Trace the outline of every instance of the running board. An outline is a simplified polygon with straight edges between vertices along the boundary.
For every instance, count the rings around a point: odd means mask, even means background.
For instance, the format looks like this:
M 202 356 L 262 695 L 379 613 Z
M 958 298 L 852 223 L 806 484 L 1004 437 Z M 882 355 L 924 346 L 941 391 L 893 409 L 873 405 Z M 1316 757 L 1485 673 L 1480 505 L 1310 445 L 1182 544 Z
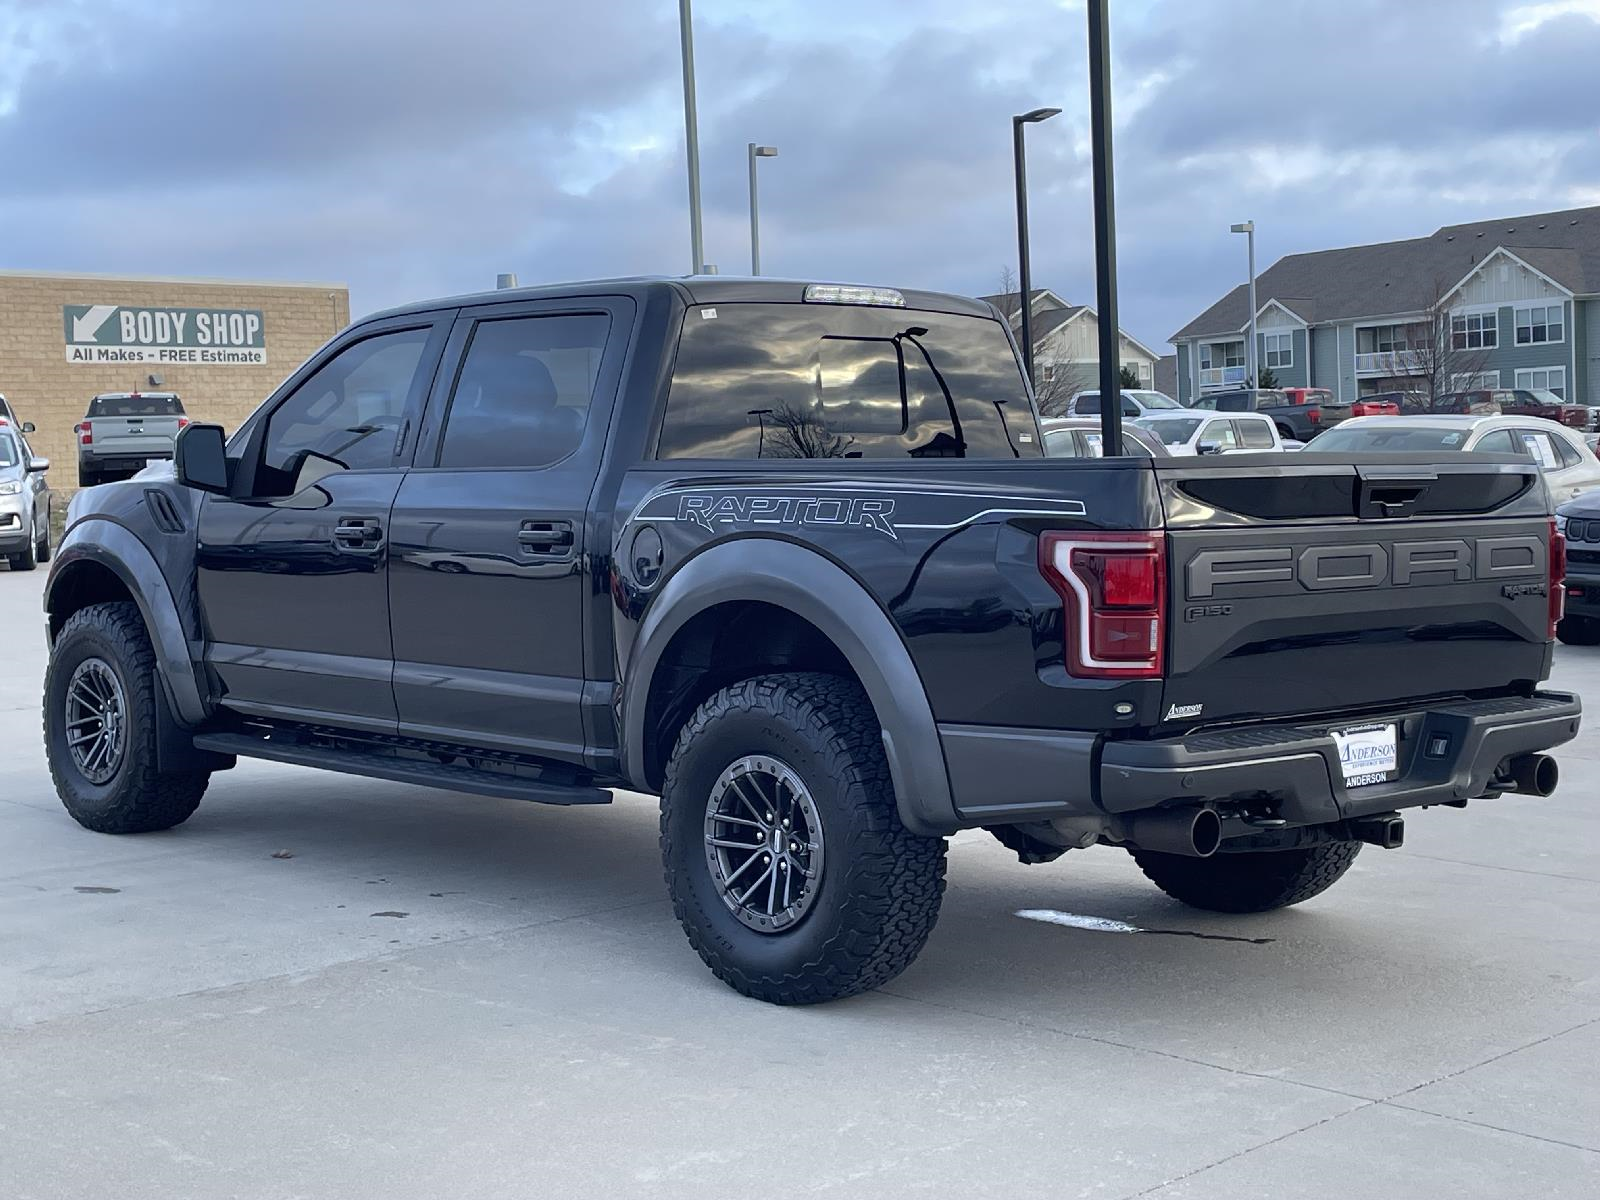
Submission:
M 357 750 L 338 749 L 234 733 L 207 733 L 194 736 L 194 745 L 198 749 L 487 796 L 561 805 L 604 804 L 612 802 L 610 791 L 585 784 L 556 784 L 498 772 Z

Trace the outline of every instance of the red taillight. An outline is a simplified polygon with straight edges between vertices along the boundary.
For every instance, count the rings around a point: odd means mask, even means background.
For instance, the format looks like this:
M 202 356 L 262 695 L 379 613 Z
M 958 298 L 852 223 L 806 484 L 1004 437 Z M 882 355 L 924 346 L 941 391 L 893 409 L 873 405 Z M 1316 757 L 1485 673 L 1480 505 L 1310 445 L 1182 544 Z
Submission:
M 1311 424 L 1315 425 L 1320 423 L 1320 408 L 1316 407 L 1308 407 L 1306 414 L 1308 420 Z
M 1548 585 L 1549 603 L 1549 626 L 1547 637 L 1553 640 L 1556 636 L 1556 628 L 1564 614 L 1565 598 L 1565 589 L 1561 586 L 1565 577 L 1567 566 L 1566 539 L 1557 529 L 1555 520 L 1552 516 L 1549 523 L 1549 581 Z
M 92 426 L 90 420 L 84 420 L 77 428 L 80 435 L 80 443 L 86 445 L 92 444 Z
M 1163 671 L 1166 606 L 1164 536 L 1160 531 L 1104 532 L 1060 532 L 1047 532 L 1040 536 L 1040 570 L 1063 600 L 1066 670 L 1075 677 L 1159 678 Z
M 180 430 L 189 424 L 189 419 L 184 416 L 177 417 L 177 426 Z

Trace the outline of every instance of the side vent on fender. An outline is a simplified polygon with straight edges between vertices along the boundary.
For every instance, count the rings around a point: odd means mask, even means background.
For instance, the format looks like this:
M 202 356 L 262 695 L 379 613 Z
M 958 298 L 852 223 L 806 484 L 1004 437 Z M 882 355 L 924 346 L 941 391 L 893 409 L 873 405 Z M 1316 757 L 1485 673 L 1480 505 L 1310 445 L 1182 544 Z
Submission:
M 163 492 L 155 489 L 147 489 L 144 494 L 146 505 L 157 528 L 167 534 L 177 534 L 185 532 L 186 525 L 169 496 Z

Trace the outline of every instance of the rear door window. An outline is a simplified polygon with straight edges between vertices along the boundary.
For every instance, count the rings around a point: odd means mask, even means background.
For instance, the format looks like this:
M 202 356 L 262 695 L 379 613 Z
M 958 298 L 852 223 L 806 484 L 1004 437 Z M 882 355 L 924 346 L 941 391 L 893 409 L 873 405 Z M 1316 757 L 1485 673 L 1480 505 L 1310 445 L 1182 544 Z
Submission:
M 1542 470 L 1548 471 L 1558 469 L 1561 464 L 1560 456 L 1556 449 L 1553 435 L 1541 431 L 1529 429 L 1517 429 L 1515 433 L 1524 453 L 1533 458 Z
M 572 454 L 582 439 L 610 324 L 606 314 L 555 314 L 480 321 L 473 330 L 447 413 L 437 464 L 445 468 L 536 468 L 550 465 Z
M 1241 448 L 1270 449 L 1274 446 L 1271 430 L 1265 422 L 1254 420 L 1239 420 L 1234 422 Z
M 1043 450 L 1016 356 L 1001 324 L 991 319 L 902 309 L 820 304 L 725 304 L 691 308 L 686 314 L 657 453 L 660 458 L 765 458 L 1038 457 Z

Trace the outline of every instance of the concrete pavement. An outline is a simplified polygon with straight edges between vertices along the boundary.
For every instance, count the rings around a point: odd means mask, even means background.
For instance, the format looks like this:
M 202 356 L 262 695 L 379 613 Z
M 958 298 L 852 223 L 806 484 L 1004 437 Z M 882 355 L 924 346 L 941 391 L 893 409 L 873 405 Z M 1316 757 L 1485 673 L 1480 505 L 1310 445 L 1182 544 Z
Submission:
M 116 839 L 83 832 L 58 807 L 39 746 L 38 689 L 45 661 L 37 607 L 44 574 L 0 574 L 0 1197 L 247 1197 L 988 1196 L 1179 1197 L 1592 1197 L 1600 1193 L 1600 732 L 1560 752 L 1565 781 L 1551 800 L 1505 799 L 1413 815 L 1403 851 L 1372 851 L 1327 895 L 1286 913 L 1234 919 L 1191 912 L 1154 891 L 1120 851 L 1074 852 L 1052 866 L 1024 867 L 984 834 L 955 838 L 944 915 L 921 961 L 883 992 L 818 1009 L 778 1010 L 737 997 L 702 968 L 673 921 L 660 878 L 652 800 L 627 795 L 606 809 L 554 809 L 251 763 L 217 777 L 197 816 L 170 833 Z M 1600 650 L 1560 649 L 1555 683 L 1600 697 Z M 1115 919 L 1148 932 L 1113 933 L 1017 919 L 1024 908 Z

